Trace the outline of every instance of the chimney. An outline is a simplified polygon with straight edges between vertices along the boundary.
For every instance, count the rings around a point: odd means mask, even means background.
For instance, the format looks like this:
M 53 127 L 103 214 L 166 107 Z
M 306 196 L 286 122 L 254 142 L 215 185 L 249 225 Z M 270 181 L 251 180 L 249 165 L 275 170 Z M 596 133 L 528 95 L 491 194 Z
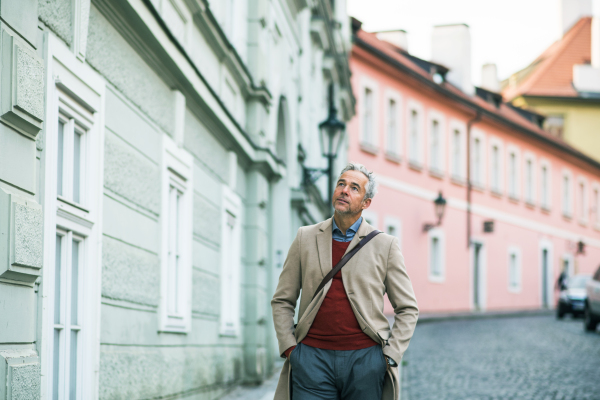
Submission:
M 578 92 L 593 93 L 600 93 L 600 16 L 598 12 L 592 17 L 591 42 L 591 65 L 589 64 L 573 65 L 573 86 Z
M 386 31 L 376 32 L 376 37 L 381 40 L 392 44 L 408 52 L 408 33 L 404 30 L 392 30 L 390 31 Z
M 560 0 L 559 12 L 561 28 L 561 36 L 565 34 L 577 21 L 583 17 L 592 15 L 592 0 Z
M 464 24 L 457 24 L 453 25 L 442 25 L 434 27 L 432 37 L 432 62 L 444 65 L 450 69 L 445 78 L 466 93 L 470 95 L 474 94 L 474 88 L 471 79 L 471 39 L 468 25 Z
M 497 77 L 497 68 L 496 64 L 491 63 L 487 64 L 484 64 L 482 68 L 481 87 L 485 89 L 496 93 L 500 93 L 500 86 L 499 81 Z

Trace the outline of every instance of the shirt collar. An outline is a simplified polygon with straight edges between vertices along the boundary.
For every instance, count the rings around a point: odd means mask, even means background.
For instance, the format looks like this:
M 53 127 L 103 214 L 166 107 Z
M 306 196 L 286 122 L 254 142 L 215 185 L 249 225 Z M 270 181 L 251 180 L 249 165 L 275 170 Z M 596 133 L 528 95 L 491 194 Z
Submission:
M 358 230 L 362 222 L 363 218 L 362 215 L 354 224 L 349 227 L 347 231 L 345 236 L 348 236 L 348 231 L 352 231 L 354 235 Z M 341 234 L 342 234 L 341 230 L 338 227 L 336 223 L 334 218 L 332 216 L 333 229 L 334 233 L 336 230 Z

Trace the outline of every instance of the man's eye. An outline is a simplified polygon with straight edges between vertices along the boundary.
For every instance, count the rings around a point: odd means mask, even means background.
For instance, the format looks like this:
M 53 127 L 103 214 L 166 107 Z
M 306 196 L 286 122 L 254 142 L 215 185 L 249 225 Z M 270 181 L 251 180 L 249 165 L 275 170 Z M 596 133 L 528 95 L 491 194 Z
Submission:
M 339 184 L 338 182 L 338 186 L 343 186 L 343 183 L 340 182 Z
M 358 188 L 356 187 L 351 188 L 355 191 L 358 191 Z

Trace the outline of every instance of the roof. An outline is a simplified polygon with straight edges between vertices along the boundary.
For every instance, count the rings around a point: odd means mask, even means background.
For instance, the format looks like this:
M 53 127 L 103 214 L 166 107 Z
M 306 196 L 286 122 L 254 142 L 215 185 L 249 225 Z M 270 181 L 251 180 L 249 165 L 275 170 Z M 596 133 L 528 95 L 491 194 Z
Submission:
M 473 112 L 501 124 L 509 128 L 574 156 L 600 170 L 600 163 L 594 159 L 582 153 L 559 138 L 552 135 L 543 130 L 539 123 L 540 119 L 534 115 L 524 114 L 511 105 L 505 102 L 489 101 L 494 96 L 484 98 L 466 94 L 446 80 L 439 84 L 434 81 L 434 74 L 439 73 L 436 67 L 440 65 L 421 60 L 411 55 L 404 50 L 390 43 L 378 39 L 374 33 L 370 33 L 363 30 L 359 21 L 353 20 L 354 33 L 353 37 L 354 45 L 352 49 L 352 57 L 360 56 L 362 51 L 378 58 L 397 70 L 408 75 L 422 84 L 446 97 L 458 105 L 470 108 Z M 480 94 L 488 91 L 477 90 Z
M 548 48 L 528 66 L 512 75 L 509 79 L 503 82 L 503 97 L 509 101 L 521 96 L 564 97 L 576 98 L 581 96 L 573 86 L 573 66 L 579 64 L 589 64 L 591 59 L 591 37 L 592 17 L 583 17 L 565 33 L 563 37 Z

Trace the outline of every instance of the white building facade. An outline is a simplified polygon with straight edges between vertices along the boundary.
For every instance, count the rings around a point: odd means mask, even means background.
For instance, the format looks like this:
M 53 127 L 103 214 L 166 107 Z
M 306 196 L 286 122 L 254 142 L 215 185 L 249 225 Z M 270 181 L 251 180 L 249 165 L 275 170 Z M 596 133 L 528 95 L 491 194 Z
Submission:
M 171 398 L 216 399 L 239 383 L 258 383 L 272 373 L 278 356 L 269 303 L 288 248 L 298 227 L 329 217 L 324 179 L 315 184 L 306 179 L 304 167 L 325 168 L 319 143 L 318 124 L 328 116 L 328 85 L 335 86 L 334 100 L 341 120 L 348 121 L 355 112 L 347 59 L 350 46 L 350 29 L 344 1 L 314 0 L 27 0 L 23 13 L 1 6 L 2 65 L 12 65 L 15 71 L 3 69 L 0 165 L 0 233 L 4 244 L 0 248 L 0 305 L 11 311 L 0 316 L 0 399 L 66 399 Z M 346 162 L 342 151 L 335 169 Z

